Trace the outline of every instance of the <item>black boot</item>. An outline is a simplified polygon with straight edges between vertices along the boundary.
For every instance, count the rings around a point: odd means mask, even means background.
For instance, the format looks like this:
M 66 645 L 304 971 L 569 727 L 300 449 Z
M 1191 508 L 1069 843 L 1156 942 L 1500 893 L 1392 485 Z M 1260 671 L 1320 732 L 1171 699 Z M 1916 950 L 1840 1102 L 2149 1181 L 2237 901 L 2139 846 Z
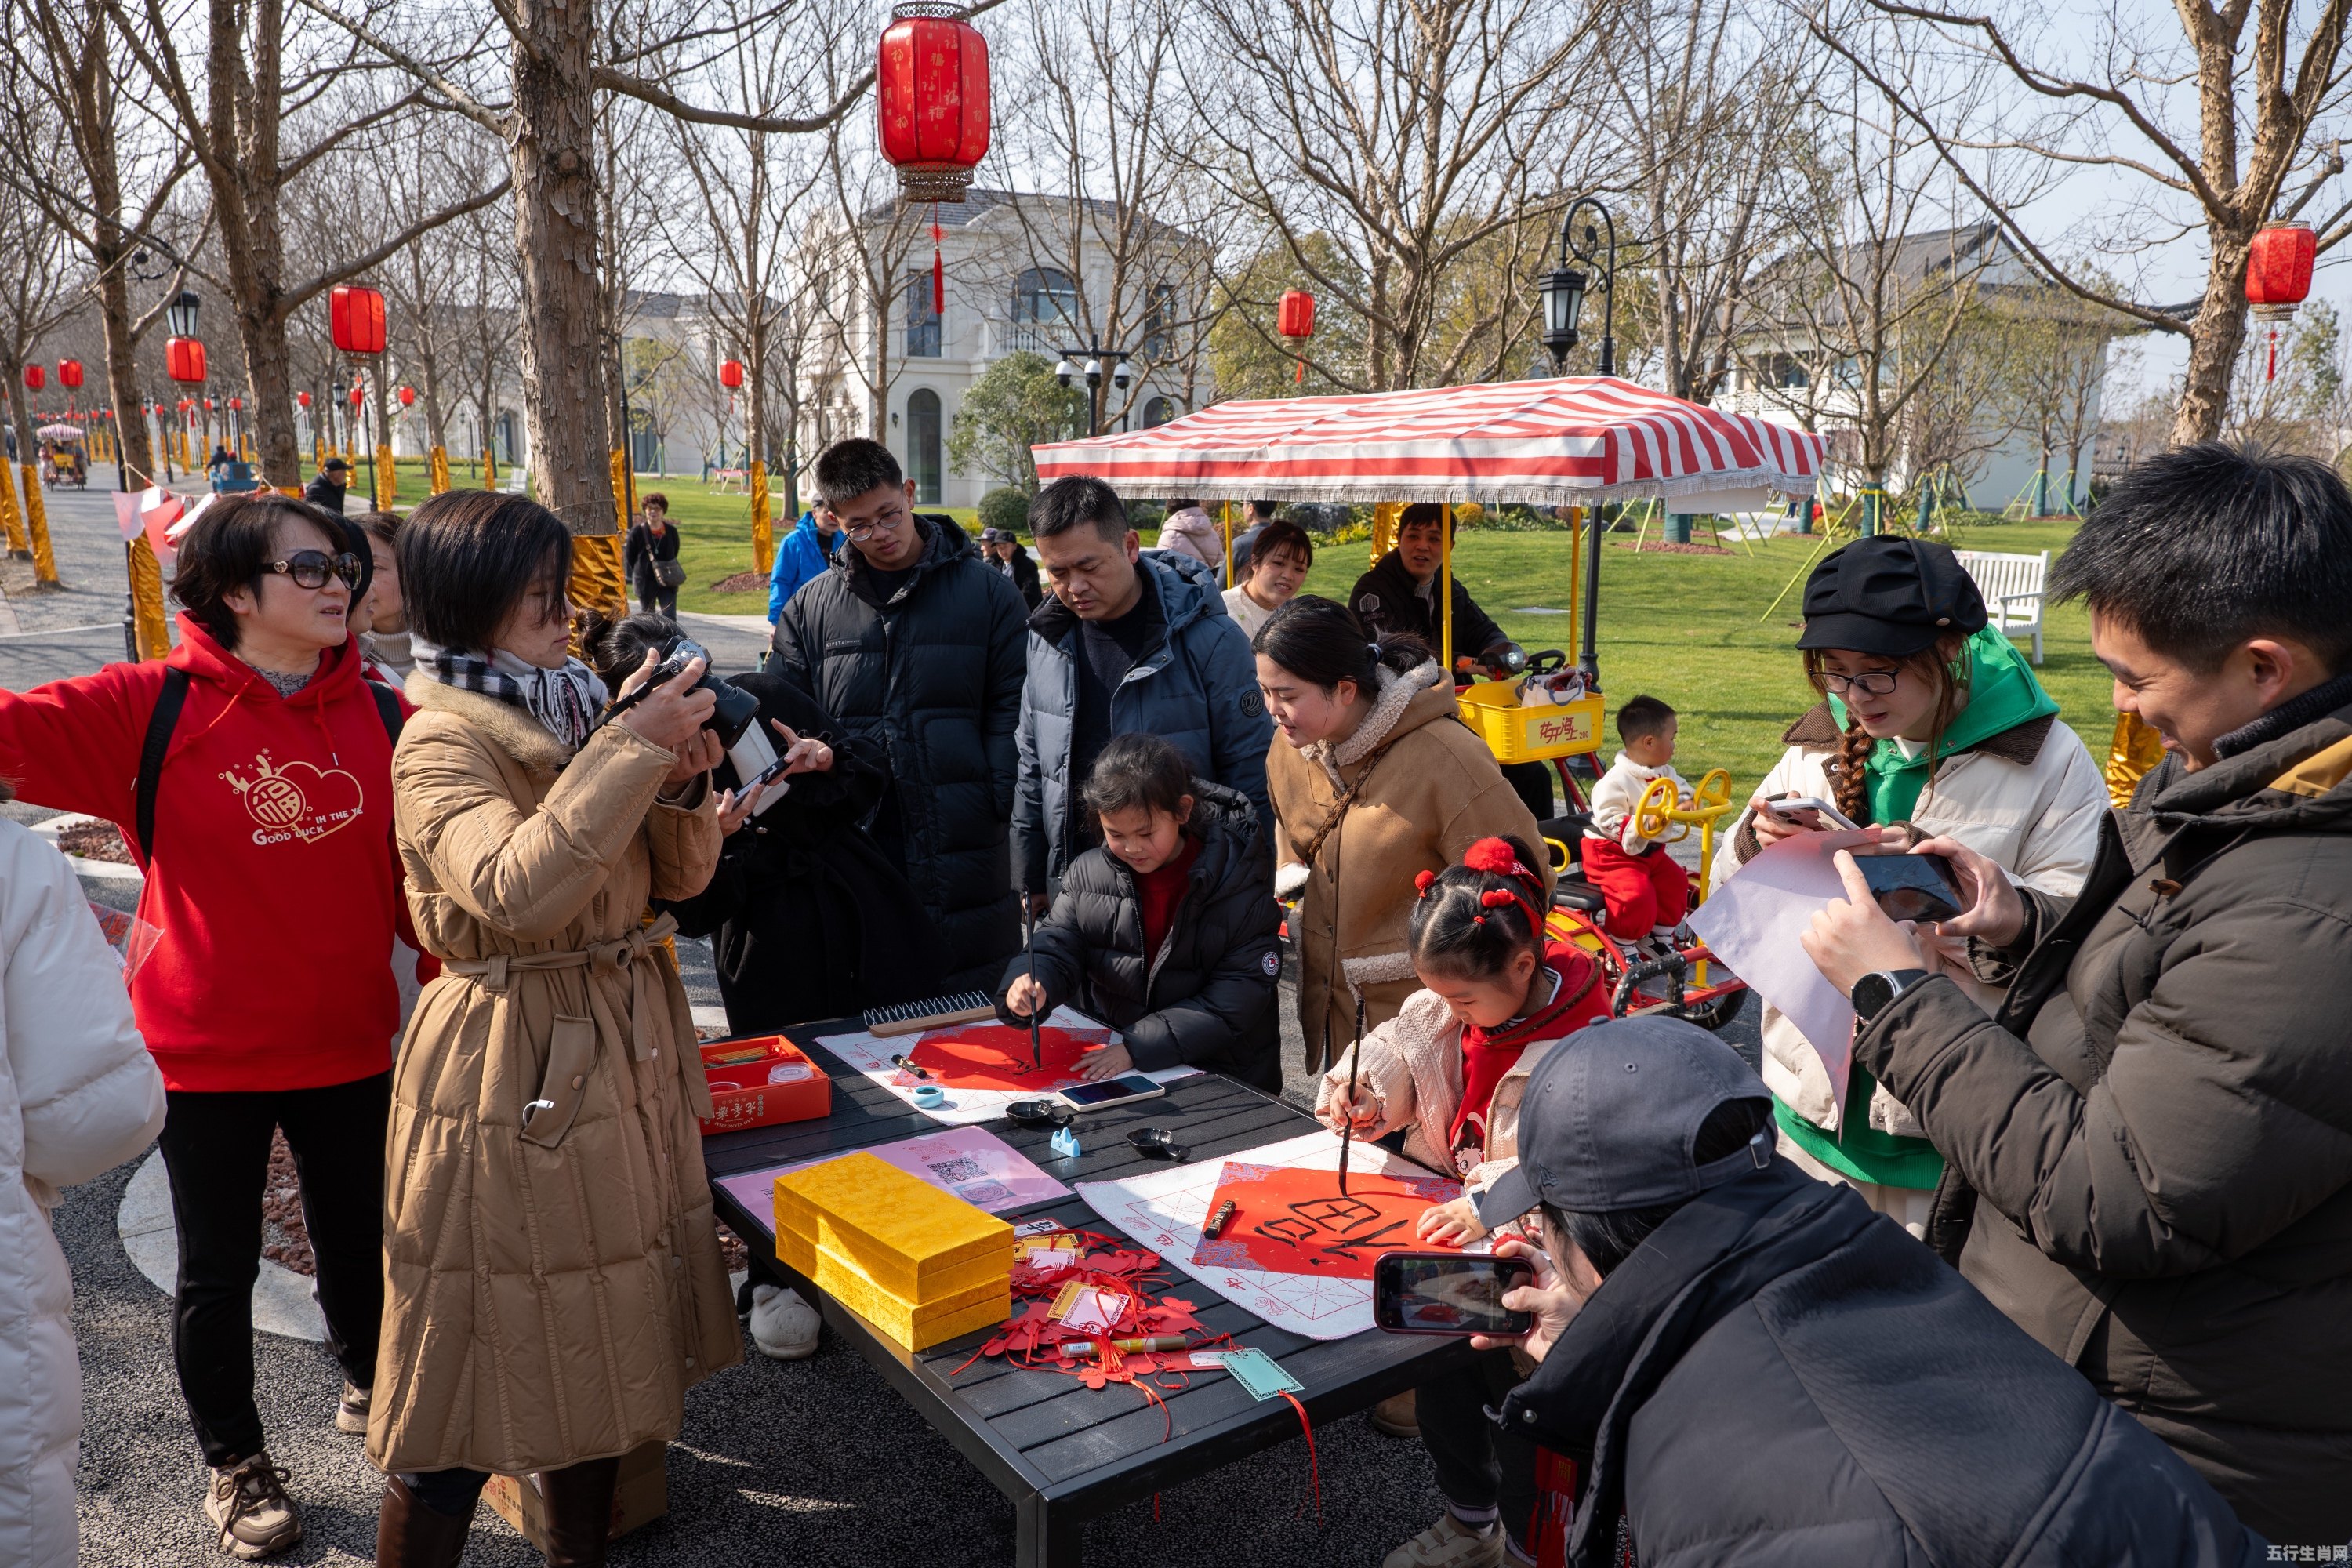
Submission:
M 380 1510 L 375 1559 L 378 1568 L 453 1568 L 459 1563 L 470 1529 L 471 1515 L 456 1517 L 439 1512 L 420 1501 L 396 1476 L 387 1479 Z
M 578 1464 L 541 1474 L 547 1519 L 545 1560 L 549 1568 L 603 1568 L 608 1550 L 619 1460 L 618 1457 Z

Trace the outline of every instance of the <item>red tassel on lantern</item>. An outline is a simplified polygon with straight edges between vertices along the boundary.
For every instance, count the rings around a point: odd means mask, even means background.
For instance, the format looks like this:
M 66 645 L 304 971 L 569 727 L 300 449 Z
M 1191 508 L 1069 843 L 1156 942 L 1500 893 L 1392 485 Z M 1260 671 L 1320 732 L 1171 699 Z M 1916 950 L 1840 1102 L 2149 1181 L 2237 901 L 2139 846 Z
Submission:
M 943 321 L 945 305 L 943 263 L 941 249 L 942 231 L 937 220 L 937 207 L 934 204 L 933 221 L 930 226 L 930 237 L 934 243 L 934 256 L 931 272 L 933 313 L 935 320 Z

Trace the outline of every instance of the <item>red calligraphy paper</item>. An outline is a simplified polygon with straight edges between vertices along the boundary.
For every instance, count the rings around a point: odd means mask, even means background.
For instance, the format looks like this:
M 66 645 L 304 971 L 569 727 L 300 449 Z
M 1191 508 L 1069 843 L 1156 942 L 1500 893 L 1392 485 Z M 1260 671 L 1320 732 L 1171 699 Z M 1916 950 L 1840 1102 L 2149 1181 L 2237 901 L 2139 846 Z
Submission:
M 1108 1040 L 1108 1033 L 1045 1027 L 1039 1031 L 1040 1066 L 1032 1068 L 1030 1032 L 1001 1026 L 966 1026 L 926 1033 L 908 1054 L 909 1061 L 930 1075 L 930 1080 L 948 1089 L 986 1089 L 1044 1094 L 1083 1082 L 1076 1068 L 1087 1047 Z
M 1222 1235 L 1195 1247 L 1195 1261 L 1210 1268 L 1244 1268 L 1288 1274 L 1370 1280 L 1376 1258 L 1385 1251 L 1428 1248 L 1416 1236 L 1416 1223 L 1425 1209 L 1460 1196 L 1459 1184 L 1440 1178 L 1353 1173 L 1344 1197 L 1333 1171 L 1227 1162 L 1208 1212 L 1231 1200 L 1236 1208 Z

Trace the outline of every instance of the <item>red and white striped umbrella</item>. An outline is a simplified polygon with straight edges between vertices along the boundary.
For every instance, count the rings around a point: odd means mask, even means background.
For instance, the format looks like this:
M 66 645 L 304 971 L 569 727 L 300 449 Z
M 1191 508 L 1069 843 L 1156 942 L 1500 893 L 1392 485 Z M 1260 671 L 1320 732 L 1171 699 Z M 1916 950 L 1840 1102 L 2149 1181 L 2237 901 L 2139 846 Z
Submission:
M 1751 510 L 1768 504 L 1769 492 L 1811 495 L 1824 456 L 1822 436 L 1677 398 L 1615 377 L 1589 376 L 1488 384 L 1364 395 L 1227 402 L 1148 430 L 1033 447 L 1042 481 L 1076 474 L 1097 476 L 1131 495 L 1254 496 L 1276 500 L 1330 501 L 1400 500 L 1581 505 L 1630 496 L 1707 497 L 1695 510 Z

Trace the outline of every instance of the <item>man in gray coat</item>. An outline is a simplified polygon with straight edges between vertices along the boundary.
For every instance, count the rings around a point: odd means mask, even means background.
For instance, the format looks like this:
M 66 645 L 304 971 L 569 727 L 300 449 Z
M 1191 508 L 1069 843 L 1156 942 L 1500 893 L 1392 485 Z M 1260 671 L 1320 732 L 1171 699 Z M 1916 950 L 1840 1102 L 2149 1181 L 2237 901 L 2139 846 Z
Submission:
M 1825 978 L 1849 991 L 1858 1020 L 1853 1057 L 1910 1109 L 1948 1163 L 1927 1237 L 1994 1304 L 2175 1448 L 2261 1533 L 2304 1555 L 2352 1539 L 2352 1072 L 2345 1020 L 2352 997 L 2352 493 L 2321 463 L 2210 442 L 2168 452 L 2134 468 L 2085 523 L 2052 579 L 2053 593 L 2088 601 L 2095 652 L 2115 675 L 2116 703 L 2159 731 L 2168 756 L 2142 781 L 2131 808 L 2105 819 L 2093 871 L 2072 900 L 2014 886 L 1984 858 L 1947 839 L 1920 847 L 1952 862 L 1971 906 L 1943 931 L 1968 937 L 1979 976 L 2011 988 L 1992 1016 L 1931 964 L 1912 932 L 1878 910 L 1850 858 L 1840 857 L 1849 895 L 1817 916 L 1805 942 Z
M 1161 552 L 1144 557 L 1118 495 L 1100 479 L 1073 476 L 1048 486 L 1031 506 L 1031 529 L 1049 594 L 1029 618 L 1027 672 L 1017 733 L 1019 763 L 1013 829 L 1015 868 L 1035 910 L 1044 912 L 1050 879 L 1097 840 L 1096 827 L 1076 802 L 1094 760 L 1115 735 L 1147 731 L 1163 736 L 1181 751 L 1197 776 L 1231 788 L 1250 802 L 1264 842 L 1271 842 L 1265 759 L 1273 736 L 1247 638 L 1226 613 L 1213 574 L 1194 561 Z

